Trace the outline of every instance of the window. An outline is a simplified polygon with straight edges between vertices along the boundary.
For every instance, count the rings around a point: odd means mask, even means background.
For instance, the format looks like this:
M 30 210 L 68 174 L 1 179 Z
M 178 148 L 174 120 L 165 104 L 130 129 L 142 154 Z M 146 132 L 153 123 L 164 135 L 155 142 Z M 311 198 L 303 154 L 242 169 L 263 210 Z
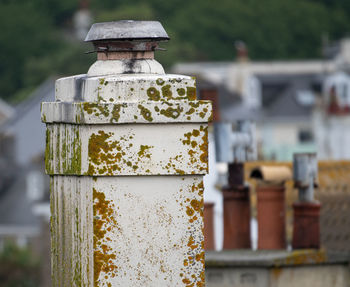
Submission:
M 299 136 L 298 134 L 299 142 L 302 143 L 308 143 L 313 141 L 313 134 L 311 130 L 307 129 L 302 129 L 300 130 L 299 131 Z

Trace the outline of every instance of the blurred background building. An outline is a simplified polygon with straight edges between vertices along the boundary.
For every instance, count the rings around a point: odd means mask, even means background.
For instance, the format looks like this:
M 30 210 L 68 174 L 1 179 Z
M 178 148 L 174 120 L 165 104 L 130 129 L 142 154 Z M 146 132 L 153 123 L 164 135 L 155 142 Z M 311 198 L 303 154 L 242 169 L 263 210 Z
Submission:
M 259 153 L 259 158 L 266 160 L 291 161 L 294 152 L 318 152 L 319 159 L 349 159 L 347 152 L 340 147 L 346 147 L 347 133 L 335 131 L 344 131 L 346 124 L 348 101 L 348 77 L 346 73 L 350 63 L 347 58 L 350 40 L 345 38 L 341 43 L 337 54 L 331 59 L 296 61 L 283 61 L 255 62 L 248 59 L 246 51 L 234 62 L 215 62 L 181 63 L 175 65 L 174 73 L 190 74 L 197 77 L 199 86 L 199 97 L 214 99 L 217 103 L 216 107 L 222 121 L 231 122 L 239 120 L 252 120 L 257 122 Z M 205 82 L 205 86 L 200 85 Z
M 258 1 L 224 1 L 220 4 L 208 1 L 140 1 L 54 0 L 47 1 L 29 0 L 0 3 L 0 23 L 3 30 L 0 40 L 0 252 L 15 249 L 8 248 L 9 241 L 22 248 L 30 249 L 41 264 L 32 263 L 34 278 L 23 272 L 23 278 L 30 278 L 34 286 L 49 286 L 49 188 L 48 177 L 44 174 L 45 130 L 40 120 L 40 102 L 54 100 L 55 80 L 58 76 L 86 73 L 95 56 L 86 53 L 92 48 L 81 43 L 92 23 L 123 19 L 160 20 L 172 39 L 167 46 L 168 52 L 157 52 L 156 57 L 169 72 L 192 75 L 197 78 L 198 98 L 213 100 L 215 122 L 235 122 L 239 120 L 251 120 L 256 123 L 257 131 L 258 159 L 262 161 L 291 161 L 294 152 L 317 152 L 319 160 L 323 160 L 322 177 L 322 189 L 318 197 L 334 205 L 326 207 L 321 221 L 324 227 L 323 240 L 334 249 L 349 240 L 350 223 L 343 219 L 349 210 L 348 206 L 350 185 L 348 178 L 350 154 L 350 40 L 348 36 L 350 29 L 350 4 L 345 1 L 286 1 L 270 0 L 263 5 Z M 222 245 L 222 197 L 220 189 L 224 182 L 227 165 L 216 162 L 214 134 L 210 134 L 210 174 L 205 180 L 205 200 L 215 202 L 216 245 L 219 250 Z M 0 285 L 6 286 L 6 257 L 0 255 Z M 339 230 L 337 240 L 330 227 L 336 225 Z M 324 161 L 337 160 L 334 165 Z M 253 228 L 253 242 L 257 238 Z

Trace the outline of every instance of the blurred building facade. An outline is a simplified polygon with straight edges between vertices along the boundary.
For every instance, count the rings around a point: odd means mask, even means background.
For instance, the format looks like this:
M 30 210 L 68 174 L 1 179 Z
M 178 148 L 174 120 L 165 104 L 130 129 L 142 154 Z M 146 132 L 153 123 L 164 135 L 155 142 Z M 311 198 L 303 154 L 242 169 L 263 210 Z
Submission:
M 0 246 L 0 250 L 10 241 L 21 247 L 29 248 L 40 258 L 42 271 L 40 274 L 42 286 L 50 286 L 50 256 L 49 221 L 50 214 L 49 193 L 49 180 L 44 171 L 45 135 L 45 127 L 40 118 L 40 106 L 42 101 L 54 101 L 54 85 L 55 79 L 50 78 L 41 85 L 23 102 L 14 108 L 5 108 L 12 111 L 0 125 Z M 2 108 L 0 106 L 0 115 Z
M 254 120 L 257 124 L 259 158 L 268 160 L 290 161 L 294 152 L 317 152 L 320 159 L 350 159 L 350 150 L 346 151 L 340 147 L 339 136 L 345 144 L 349 139 L 342 132 L 347 124 L 347 118 L 344 112 L 339 113 L 339 108 L 336 112 L 329 110 L 329 92 L 333 93 L 341 108 L 348 107 L 350 99 L 349 78 L 348 74 L 350 65 L 350 39 L 344 39 L 327 54 L 333 58 L 310 61 L 281 61 L 259 62 L 249 61 L 245 53 L 239 52 L 239 58 L 234 62 L 220 62 L 179 64 L 175 65 L 173 71 L 176 73 L 189 74 L 197 77 L 200 98 L 205 98 L 208 93 L 215 94 L 214 98 L 218 109 L 216 113 L 220 115 L 220 121 L 233 122 L 237 120 Z
M 281 61 L 259 62 L 249 61 L 247 53 L 241 45 L 238 50 L 238 60 L 233 62 L 186 63 L 174 65 L 173 73 L 193 75 L 197 78 L 197 89 L 200 99 L 213 100 L 214 116 L 214 122 L 234 122 L 238 120 L 253 120 L 256 124 L 257 130 L 258 160 L 292 161 L 293 153 L 300 152 L 318 152 L 318 158 L 323 160 L 336 159 L 350 159 L 350 124 L 349 110 L 350 96 L 350 79 L 348 74 L 350 65 L 350 39 L 344 39 L 327 51 L 327 58 L 313 61 Z M 222 249 L 222 194 L 219 187 L 225 183 L 225 178 L 221 175 L 226 173 L 225 163 L 217 165 L 215 155 L 215 143 L 213 137 L 209 144 L 209 148 L 212 152 L 209 159 L 211 169 L 209 175 L 205 177 L 205 201 L 215 203 L 214 209 L 215 225 L 216 249 Z M 252 247 L 256 248 L 257 234 L 257 226 L 254 218 L 251 223 L 251 229 Z
M 9 170 L 10 183 L 0 192 L 0 243 L 10 238 L 14 239 L 23 246 L 39 235 L 42 221 L 47 222 L 50 214 L 49 207 L 49 185 L 47 177 L 44 173 L 45 130 L 40 118 L 40 106 L 42 101 L 54 100 L 54 79 L 49 79 L 39 86 L 28 99 L 17 106 L 12 114 L 0 127 L 0 136 L 8 140 L 1 141 L 4 151 L 1 160 L 8 158 L 6 166 L 2 166 L 2 173 Z
M 324 83 L 324 97 L 314 106 L 313 123 L 315 133 L 317 148 L 319 154 L 319 158 L 324 159 L 330 159 L 337 160 L 350 159 L 350 106 L 350 77 L 346 70 L 340 70 L 326 77 Z

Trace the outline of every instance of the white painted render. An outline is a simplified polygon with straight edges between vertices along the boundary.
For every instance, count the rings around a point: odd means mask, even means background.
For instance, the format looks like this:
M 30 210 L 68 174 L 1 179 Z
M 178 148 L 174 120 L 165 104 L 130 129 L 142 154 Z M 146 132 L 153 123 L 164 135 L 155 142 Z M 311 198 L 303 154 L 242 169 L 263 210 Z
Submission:
M 208 171 L 208 122 L 211 118 L 211 105 L 206 101 L 196 101 L 195 80 L 188 76 L 149 74 L 117 74 L 95 77 L 81 75 L 60 79 L 56 83 L 56 102 L 42 104 L 42 119 L 47 125 L 46 171 L 51 176 L 51 210 L 53 286 L 193 286 L 204 286 L 203 188 L 203 177 Z M 110 65 L 101 64 L 100 71 L 109 73 Z

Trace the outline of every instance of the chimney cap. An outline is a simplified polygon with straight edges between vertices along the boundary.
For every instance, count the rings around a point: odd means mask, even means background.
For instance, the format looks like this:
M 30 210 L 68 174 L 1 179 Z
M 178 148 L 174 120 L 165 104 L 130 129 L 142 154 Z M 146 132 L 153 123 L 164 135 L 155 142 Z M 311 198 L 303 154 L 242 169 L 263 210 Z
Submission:
M 169 40 L 170 39 L 160 22 L 156 21 L 143 21 L 123 20 L 120 21 L 96 23 L 92 25 L 85 39 L 85 42 L 105 41 L 116 40 L 122 41 L 135 40 L 163 41 Z

